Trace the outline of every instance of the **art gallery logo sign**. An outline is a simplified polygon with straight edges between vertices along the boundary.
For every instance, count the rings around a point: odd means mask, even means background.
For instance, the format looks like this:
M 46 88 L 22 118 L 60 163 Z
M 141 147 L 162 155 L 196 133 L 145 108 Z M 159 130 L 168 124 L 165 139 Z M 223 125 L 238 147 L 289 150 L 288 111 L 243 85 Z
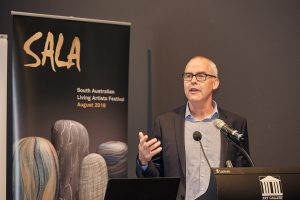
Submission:
M 262 200 L 281 200 L 283 199 L 283 195 L 282 184 L 280 178 L 280 176 L 259 176 L 259 179 L 261 187 L 262 196 Z

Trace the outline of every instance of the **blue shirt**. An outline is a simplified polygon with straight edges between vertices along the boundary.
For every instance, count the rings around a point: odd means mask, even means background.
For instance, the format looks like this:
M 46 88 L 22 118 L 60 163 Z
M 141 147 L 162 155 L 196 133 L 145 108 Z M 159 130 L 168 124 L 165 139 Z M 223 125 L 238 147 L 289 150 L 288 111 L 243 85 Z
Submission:
M 210 179 L 210 168 L 204 156 L 200 146 L 199 142 L 193 139 L 193 134 L 196 130 L 202 133 L 202 137 L 201 142 L 205 153 L 207 157 L 211 167 L 220 167 L 221 138 L 220 132 L 213 124 L 214 119 L 219 118 L 219 115 L 216 102 L 213 100 L 214 111 L 203 119 L 201 120 L 194 118 L 190 112 L 188 102 L 186 106 L 185 120 L 184 131 L 185 147 L 186 161 L 186 200 L 193 200 L 197 198 L 203 194 L 207 191 Z

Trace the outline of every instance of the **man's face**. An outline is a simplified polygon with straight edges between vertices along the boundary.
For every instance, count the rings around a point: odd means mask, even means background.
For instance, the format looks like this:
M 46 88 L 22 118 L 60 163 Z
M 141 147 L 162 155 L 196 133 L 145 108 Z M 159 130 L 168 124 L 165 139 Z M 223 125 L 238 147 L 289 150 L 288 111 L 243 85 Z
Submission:
M 186 97 L 190 103 L 200 103 L 204 104 L 206 103 L 210 103 L 212 99 L 212 94 L 213 90 L 217 89 L 219 85 L 219 79 L 217 78 L 208 76 L 205 81 L 198 81 L 194 75 L 191 81 L 183 81 L 184 83 L 184 90 Z M 203 73 L 212 75 L 216 75 L 211 68 L 210 65 L 209 61 L 205 59 L 195 58 L 197 59 L 192 59 L 186 66 L 184 74 L 185 73 L 193 73 L 191 74 Z

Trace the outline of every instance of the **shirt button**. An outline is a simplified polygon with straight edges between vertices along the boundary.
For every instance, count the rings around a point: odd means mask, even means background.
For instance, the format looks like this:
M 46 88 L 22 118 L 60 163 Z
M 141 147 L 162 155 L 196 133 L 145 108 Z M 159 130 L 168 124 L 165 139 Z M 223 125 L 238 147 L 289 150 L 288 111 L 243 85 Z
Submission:
M 201 177 L 204 177 L 203 173 L 202 175 L 201 173 Z
M 203 191 L 203 188 L 199 189 L 202 191 Z

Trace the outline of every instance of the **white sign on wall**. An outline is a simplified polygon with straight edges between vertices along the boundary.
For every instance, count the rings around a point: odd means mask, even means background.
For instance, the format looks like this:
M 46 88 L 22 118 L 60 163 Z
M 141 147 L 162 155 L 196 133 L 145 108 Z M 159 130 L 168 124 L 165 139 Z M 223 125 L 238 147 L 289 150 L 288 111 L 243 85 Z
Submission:
M 0 156 L 0 199 L 6 199 L 6 124 L 7 104 L 7 45 L 8 47 L 7 35 L 4 35 L 0 34 L 0 148 L 1 146 Z

